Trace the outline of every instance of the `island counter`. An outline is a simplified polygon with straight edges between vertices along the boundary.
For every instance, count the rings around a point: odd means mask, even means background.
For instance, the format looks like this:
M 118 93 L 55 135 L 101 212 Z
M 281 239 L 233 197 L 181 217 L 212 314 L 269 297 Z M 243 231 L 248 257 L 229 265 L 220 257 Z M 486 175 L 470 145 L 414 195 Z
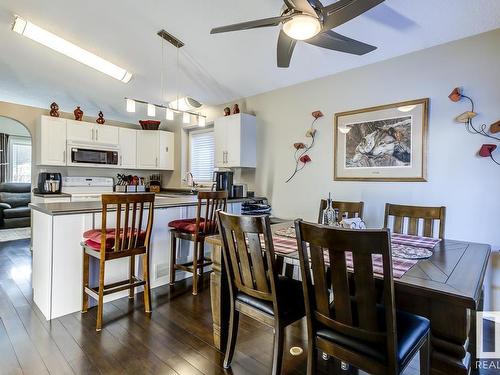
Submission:
M 83 259 L 81 243 L 83 233 L 87 230 L 100 228 L 102 211 L 101 202 L 60 202 L 56 203 L 40 203 L 30 204 L 32 211 L 32 239 L 33 261 L 32 274 L 33 300 L 48 321 L 52 319 L 81 310 Z M 170 232 L 167 225 L 172 220 L 196 217 L 197 196 L 191 196 L 171 194 L 167 195 L 158 195 L 155 200 L 155 209 L 150 252 L 151 288 L 167 284 L 169 279 Z M 128 259 L 119 259 L 109 263 L 106 269 L 105 283 L 111 283 L 128 277 Z M 240 213 L 242 203 L 248 198 L 228 200 L 228 212 Z M 189 250 L 190 243 L 182 241 L 179 255 L 182 261 L 188 261 L 187 254 L 192 254 Z M 91 281 L 97 282 L 98 274 L 98 262 L 92 263 L 90 274 Z M 105 302 L 126 296 L 128 291 L 105 296 Z M 114 226 L 116 212 L 109 212 L 107 220 L 109 226 Z M 178 271 L 177 280 L 188 277 L 188 273 Z M 140 256 L 136 265 L 136 271 L 141 269 Z

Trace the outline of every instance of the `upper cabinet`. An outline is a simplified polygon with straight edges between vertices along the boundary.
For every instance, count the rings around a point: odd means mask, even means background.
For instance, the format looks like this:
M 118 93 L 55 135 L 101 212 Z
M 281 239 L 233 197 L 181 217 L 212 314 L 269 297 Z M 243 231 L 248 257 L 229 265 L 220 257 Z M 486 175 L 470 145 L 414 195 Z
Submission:
M 137 169 L 174 170 L 174 134 L 169 132 L 150 130 L 139 130 L 137 133 Z
M 125 168 L 131 169 L 136 168 L 137 156 L 137 130 L 126 128 L 119 128 L 119 138 L 120 154 L 119 163 L 120 167 Z
M 162 131 L 159 135 L 159 168 L 163 170 L 174 170 L 174 133 L 170 132 L 166 132 Z
M 74 142 L 79 142 L 93 144 L 100 144 L 117 145 L 119 142 L 119 128 L 111 126 L 90 123 L 86 122 L 71 120 L 67 120 L 67 140 Z
M 66 130 L 66 119 L 55 117 L 45 116 L 41 116 L 36 131 L 36 140 L 37 144 L 36 151 L 36 163 L 39 165 L 47 165 L 62 166 L 66 165 L 66 141 L 67 137 Z
M 241 113 L 236 115 L 227 116 L 216 119 L 214 124 L 215 136 L 215 161 L 216 167 L 236 168 L 241 167 L 256 168 L 256 118 L 252 115 Z

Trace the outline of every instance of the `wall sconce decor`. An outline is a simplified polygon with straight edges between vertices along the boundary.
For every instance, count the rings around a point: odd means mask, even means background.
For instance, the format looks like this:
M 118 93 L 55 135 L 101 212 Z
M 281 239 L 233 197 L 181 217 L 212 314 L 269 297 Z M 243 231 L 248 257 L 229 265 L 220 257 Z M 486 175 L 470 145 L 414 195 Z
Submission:
M 481 124 L 478 128 L 474 126 L 473 119 L 478 114 L 474 111 L 475 107 L 474 102 L 471 97 L 465 95 L 461 92 L 460 88 L 456 87 L 452 91 L 448 96 L 451 101 L 458 102 L 463 98 L 467 99 L 471 105 L 471 109 L 462 113 L 455 118 L 455 121 L 465 124 L 466 129 L 469 133 L 481 135 L 495 140 L 500 142 L 500 138 L 491 135 L 500 132 L 500 120 L 490 125 L 488 134 L 486 124 Z M 492 152 L 498 147 L 493 144 L 483 144 L 477 154 L 482 157 L 490 157 L 495 163 L 500 165 L 493 157 Z
M 294 170 L 290 177 L 285 181 L 287 183 L 292 180 L 293 177 L 309 163 L 313 160 L 310 157 L 307 153 L 314 145 L 315 141 L 316 133 L 315 124 L 318 119 L 324 116 L 322 112 L 318 110 L 311 113 L 314 119 L 311 124 L 310 128 L 306 132 L 306 137 L 311 138 L 311 143 L 308 145 L 302 142 L 297 142 L 292 145 L 295 149 L 294 157 L 296 165 Z

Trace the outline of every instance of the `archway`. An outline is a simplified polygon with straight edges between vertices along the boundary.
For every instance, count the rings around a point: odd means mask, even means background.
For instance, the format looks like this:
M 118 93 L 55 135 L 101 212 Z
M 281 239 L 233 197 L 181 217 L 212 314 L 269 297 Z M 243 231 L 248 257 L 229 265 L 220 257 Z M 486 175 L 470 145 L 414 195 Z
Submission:
M 0 116 L 0 182 L 31 183 L 32 159 L 32 141 L 31 136 L 28 130 L 23 124 L 16 120 L 4 116 Z

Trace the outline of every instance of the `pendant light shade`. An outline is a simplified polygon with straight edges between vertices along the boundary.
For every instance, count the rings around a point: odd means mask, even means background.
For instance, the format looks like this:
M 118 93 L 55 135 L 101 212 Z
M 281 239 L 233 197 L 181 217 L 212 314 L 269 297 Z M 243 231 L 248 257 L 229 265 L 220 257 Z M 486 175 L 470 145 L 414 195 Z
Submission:
M 202 116 L 198 116 L 198 126 L 201 127 L 205 127 L 206 125 L 206 118 Z
M 127 112 L 136 112 L 135 101 L 131 99 L 126 99 L 126 108 Z
M 166 110 L 166 114 L 165 118 L 170 121 L 174 120 L 174 113 L 171 109 L 167 108 Z
M 156 109 L 154 105 L 152 104 L 147 104 L 147 115 L 150 117 L 155 117 L 156 113 Z
M 185 112 L 183 114 L 183 123 L 185 124 L 189 124 L 191 119 L 190 120 L 191 115 L 189 113 Z

